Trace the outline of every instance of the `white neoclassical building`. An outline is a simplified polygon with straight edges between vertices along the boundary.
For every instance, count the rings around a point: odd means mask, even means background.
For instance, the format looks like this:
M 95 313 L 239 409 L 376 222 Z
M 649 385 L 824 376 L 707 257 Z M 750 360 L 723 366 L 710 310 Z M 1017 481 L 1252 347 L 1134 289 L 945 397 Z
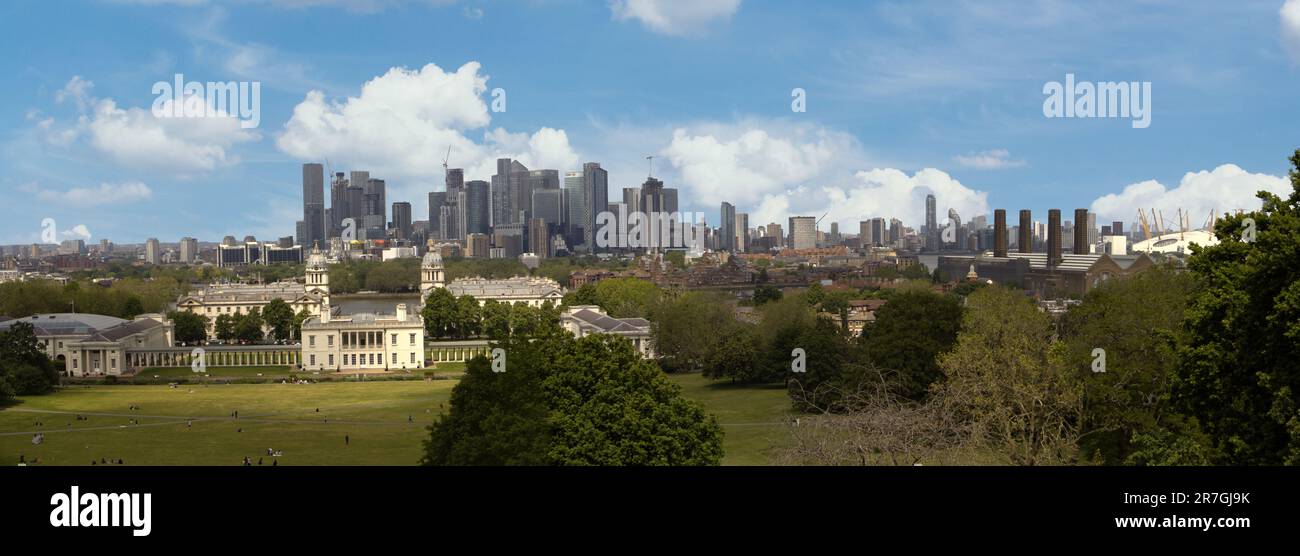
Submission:
M 295 314 L 304 310 L 313 315 L 320 315 L 321 307 L 329 304 L 328 266 L 324 254 L 314 247 L 305 267 L 305 285 L 289 280 L 267 284 L 218 283 L 209 285 L 200 290 L 181 296 L 176 305 L 178 310 L 190 311 L 208 318 L 208 337 L 214 336 L 216 318 L 223 314 L 245 314 L 256 308 L 264 311 L 265 305 L 277 298 L 286 302 Z
M 405 304 L 397 304 L 393 314 L 361 313 L 343 316 L 331 316 L 328 310 L 305 321 L 302 326 L 302 352 L 301 365 L 304 370 L 317 371 L 406 370 L 423 368 L 425 361 L 423 320 L 417 313 L 409 312 Z
M 561 325 L 578 339 L 593 334 L 607 334 L 624 337 L 629 340 L 644 358 L 651 359 L 655 357 L 650 321 L 639 318 L 617 318 L 609 316 L 598 306 L 591 305 L 569 306 L 561 315 Z
M 132 355 L 138 351 L 172 347 L 173 324 L 161 314 L 142 314 L 131 320 L 102 315 L 79 313 L 58 313 L 54 314 L 38 314 L 23 318 L 0 321 L 0 331 L 20 322 L 31 323 L 38 343 L 49 358 L 64 362 L 66 374 L 75 377 L 121 375 L 134 369 Z
M 523 276 L 501 279 L 491 279 L 478 277 L 457 279 L 446 284 L 442 258 L 437 252 L 430 252 L 424 256 L 421 267 L 421 304 L 425 302 L 432 291 L 437 288 L 444 288 L 458 298 L 464 295 L 473 296 L 481 305 L 488 300 L 495 300 L 502 303 L 522 303 L 539 308 L 549 301 L 554 306 L 559 306 L 563 299 L 564 289 L 557 281 L 548 278 Z

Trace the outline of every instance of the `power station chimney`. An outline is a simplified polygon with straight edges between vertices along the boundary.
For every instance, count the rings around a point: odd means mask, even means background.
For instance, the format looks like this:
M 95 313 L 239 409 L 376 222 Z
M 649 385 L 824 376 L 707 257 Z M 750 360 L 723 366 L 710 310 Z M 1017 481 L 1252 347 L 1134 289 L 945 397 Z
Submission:
M 1091 249 L 1089 240 L 1090 232 L 1088 224 L 1089 218 L 1087 209 L 1081 208 L 1075 210 L 1074 239 L 1074 247 L 1073 252 L 1076 254 L 1091 254 Z
M 1062 237 L 1061 214 L 1059 209 L 1050 209 L 1048 220 L 1048 248 L 1047 267 L 1053 267 L 1058 266 L 1062 260 Z
M 1033 245 L 1033 234 L 1034 230 L 1031 215 L 1031 211 L 1027 209 L 1023 209 L 1019 211 L 1020 222 L 1018 232 L 1018 251 L 1021 253 L 1031 253 Z
M 1006 225 L 1006 213 L 1005 209 L 995 209 L 994 238 L 994 257 L 1005 258 L 1007 255 L 1007 245 L 1008 241 Z

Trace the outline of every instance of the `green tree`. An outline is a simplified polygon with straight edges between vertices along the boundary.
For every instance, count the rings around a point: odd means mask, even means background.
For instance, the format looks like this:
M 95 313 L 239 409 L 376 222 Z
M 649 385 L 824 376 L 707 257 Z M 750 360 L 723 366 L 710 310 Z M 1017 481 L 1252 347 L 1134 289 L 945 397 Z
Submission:
M 126 299 L 125 303 L 121 312 L 122 318 L 131 319 L 140 314 L 144 313 L 143 303 L 140 297 L 132 295 Z
M 248 313 L 237 316 L 234 328 L 235 338 L 242 341 L 247 342 L 254 343 L 263 341 L 265 337 L 263 330 L 265 323 L 259 308 L 253 307 Z
M 1082 386 L 1066 364 L 1065 345 L 1053 341 L 1053 321 L 1018 290 L 997 287 L 979 290 L 970 296 L 957 341 L 952 350 L 940 356 L 939 364 L 945 379 L 935 385 L 932 397 L 952 414 L 970 423 L 979 441 L 1011 463 L 1018 465 L 1064 464 L 1077 461 L 1078 425 L 1082 417 Z
M 1300 148 L 1290 157 L 1292 192 L 1286 200 L 1264 190 L 1257 193 L 1263 204 L 1259 211 L 1222 217 L 1214 224 L 1219 244 L 1207 247 L 1194 247 L 1187 266 L 1203 285 L 1188 305 L 1183 325 L 1189 337 L 1178 353 L 1178 367 L 1173 388 L 1175 401 L 1190 414 L 1197 417 L 1225 462 L 1240 465 L 1300 464 L 1300 347 L 1300 243 Z
M 190 311 L 172 311 L 167 314 L 168 319 L 173 322 L 175 340 L 179 342 L 192 343 L 201 342 L 207 338 L 207 317 Z
M 451 338 L 455 333 L 457 322 L 457 304 L 455 296 L 444 288 L 434 288 L 428 297 L 421 312 L 425 325 L 427 335 L 431 338 L 438 339 Z
M 783 294 L 782 290 L 774 286 L 768 285 L 762 285 L 754 289 L 753 298 L 754 305 L 762 305 L 769 302 L 782 299 Z
M 214 333 L 219 340 L 226 342 L 235 339 L 236 335 L 235 330 L 235 326 L 238 320 L 233 314 L 224 313 L 217 316 L 214 322 Z
M 290 339 L 293 335 L 294 325 L 294 314 L 291 307 L 282 299 L 276 298 L 267 303 L 262 310 L 262 317 L 271 330 L 272 337 L 276 340 L 281 341 Z
M 48 358 L 36 338 L 34 326 L 28 322 L 19 321 L 0 331 L 0 402 L 7 401 L 15 395 L 37 395 L 51 392 L 58 381 L 58 373 L 53 363 Z
M 312 315 L 305 307 L 293 316 L 291 331 L 291 338 L 296 341 L 300 341 L 301 331 L 303 323 L 312 317 Z
M 716 347 L 707 351 L 703 357 L 702 375 L 707 378 L 716 379 L 728 379 L 734 382 L 752 382 L 757 379 L 756 372 L 762 368 L 762 360 L 760 356 L 762 348 L 761 340 L 753 325 L 738 323 L 727 330 L 718 332 L 721 338 Z
M 875 312 L 875 321 L 866 325 L 859 340 L 863 357 L 876 367 L 889 371 L 894 384 L 891 390 L 900 395 L 915 400 L 925 398 L 930 386 L 942 376 L 936 357 L 952 348 L 962 321 L 962 309 L 954 297 L 934 293 L 927 290 L 911 289 L 896 294 Z
M 735 321 L 731 308 L 717 294 L 704 292 L 687 292 L 677 297 L 664 300 L 655 308 L 651 317 L 652 340 L 659 360 L 664 369 L 673 372 L 699 370 L 704 363 L 704 359 L 717 345 L 721 338 L 719 334 L 700 332 L 728 330 L 734 325 Z
M 480 305 L 474 297 L 469 295 L 463 295 L 456 300 L 456 326 L 457 336 L 461 338 L 467 338 L 479 335 L 481 332 L 481 312 Z

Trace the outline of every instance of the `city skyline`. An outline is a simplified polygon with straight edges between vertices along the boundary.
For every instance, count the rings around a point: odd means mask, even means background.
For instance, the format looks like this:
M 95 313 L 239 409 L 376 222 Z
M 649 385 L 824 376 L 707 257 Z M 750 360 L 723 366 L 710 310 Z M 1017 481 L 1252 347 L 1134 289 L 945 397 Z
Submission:
M 204 2 L 95 2 L 74 9 L 46 36 L 20 26 L 9 39 L 16 44 L 66 43 L 84 56 L 37 48 L 1 62 L 13 82 L 0 93 L 9 108 L 0 112 L 0 160 L 9 170 L 0 181 L 12 202 L 0 211 L 0 245 L 37 242 L 41 218 L 55 218 L 65 238 L 139 243 L 150 237 L 288 236 L 301 216 L 297 164 L 327 161 L 337 168 L 362 168 L 386 178 L 389 198 L 411 202 L 413 215 L 426 215 L 428 194 L 441 187 L 444 155 L 470 179 L 489 180 L 498 157 L 564 172 L 579 170 L 581 161 L 601 160 L 613 188 L 636 187 L 647 173 L 645 156 L 655 156 L 653 174 L 682 192 L 682 210 L 704 213 L 715 228 L 719 202 L 729 202 L 754 225 L 830 212 L 818 229 L 855 229 L 860 220 L 878 217 L 920 222 L 925 194 L 934 193 L 963 215 L 989 214 L 994 206 L 1045 211 L 1053 206 L 1087 207 L 1103 221 L 1133 221 L 1132 207 L 1190 210 L 1201 221 L 1209 210 L 1253 209 L 1255 189 L 1283 190 L 1286 161 L 1265 155 L 1289 136 L 1284 122 L 1263 115 L 1289 102 L 1285 92 L 1295 81 L 1296 33 L 1273 1 L 1234 4 L 1233 26 L 1223 30 L 1237 56 L 1228 56 L 1179 30 L 1217 23 L 1229 8 L 1194 2 L 1137 13 L 1116 5 L 1091 12 L 1050 2 L 1012 2 L 950 7 L 875 5 L 847 17 L 828 6 L 792 6 L 763 12 L 733 0 L 701 3 L 695 12 L 664 4 L 643 12 L 628 3 L 566 4 L 562 14 L 544 3 L 506 6 L 468 1 L 439 6 L 400 2 L 283 6 L 257 2 L 224 7 Z M 200 124 L 185 119 L 158 121 L 149 114 L 152 85 L 178 74 L 200 81 L 256 81 L 262 83 L 260 128 Z M 1087 81 L 1119 80 L 1153 82 L 1150 127 L 1133 130 L 1126 121 L 1043 118 L 1043 86 L 1076 75 Z M 523 44 L 472 40 L 488 29 L 559 28 L 580 24 L 609 48 L 595 49 L 558 35 Z M 351 16 L 392 29 L 380 40 L 340 45 L 294 29 L 325 29 Z M 1182 53 L 1173 67 L 1156 56 L 1117 63 L 1131 32 Z M 139 43 L 107 60 L 94 48 L 129 36 Z M 11 18 L 38 17 L 54 7 L 19 3 L 6 8 Z M 1030 55 L 1009 47 L 1018 40 L 1045 44 L 1043 52 Z M 1001 59 L 997 69 L 969 63 L 968 53 Z M 791 38 L 764 49 L 741 48 L 767 36 Z M 667 72 L 653 82 L 635 77 L 648 64 Z M 970 32 L 974 25 L 1004 31 L 1005 41 Z M 807 112 L 792 111 L 792 91 L 805 92 Z M 945 36 L 944 47 L 931 44 L 917 26 Z M 413 31 L 431 22 L 442 30 L 435 38 Z M 1213 139 L 1218 134 L 1253 138 L 1227 145 Z M 1256 96 L 1248 107 L 1230 101 L 1248 90 Z

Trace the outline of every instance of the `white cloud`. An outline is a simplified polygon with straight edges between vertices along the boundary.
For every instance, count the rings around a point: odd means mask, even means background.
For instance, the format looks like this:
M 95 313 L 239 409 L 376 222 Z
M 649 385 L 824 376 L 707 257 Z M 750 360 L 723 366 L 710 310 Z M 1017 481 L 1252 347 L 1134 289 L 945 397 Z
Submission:
M 709 123 L 674 130 L 671 143 L 661 151 L 678 175 L 666 185 L 683 189 L 678 197 L 697 203 L 693 210 L 704 210 L 714 224 L 717 218 L 713 212 L 722 200 L 735 204 L 738 212 L 748 212 L 753 226 L 775 222 L 786 226 L 788 217 L 796 215 L 823 217 L 820 227 L 828 230 L 830 222 L 839 222 L 842 230 L 857 230 L 859 221 L 872 217 L 899 218 L 911 227 L 923 223 L 925 195 L 936 194 L 941 214 L 954 207 L 966 218 L 988 212 L 987 193 L 967 187 L 943 171 L 927 167 L 910 175 L 899 169 L 875 167 L 865 149 L 849 134 L 819 126 L 748 118 L 736 124 Z
M 680 36 L 701 33 L 709 23 L 718 20 L 727 20 L 736 13 L 740 6 L 742 0 L 612 0 L 609 4 L 614 19 L 619 21 L 638 20 L 652 31 L 663 34 Z
M 90 232 L 84 224 L 78 224 L 70 229 L 61 231 L 60 234 L 65 240 L 76 240 L 74 239 L 88 240 L 92 237 Z
M 152 191 L 146 184 L 139 182 L 126 182 L 124 183 L 102 183 L 97 187 L 76 187 L 61 191 L 42 189 L 33 185 L 26 186 L 29 191 L 34 192 L 39 200 L 48 202 L 78 206 L 94 206 L 110 204 L 135 202 L 152 198 Z
M 1287 0 L 1279 10 L 1281 29 L 1281 38 L 1283 46 L 1296 61 L 1300 62 L 1300 0 Z
M 442 160 L 451 146 L 450 167 L 465 168 L 467 179 L 484 179 L 495 173 L 495 159 L 501 157 L 514 158 L 533 169 L 549 168 L 562 170 L 575 167 L 579 160 L 564 131 L 545 127 L 533 133 L 512 133 L 500 128 L 486 130 L 492 120 L 483 96 L 487 88 L 487 76 L 481 75 L 479 62 L 469 62 L 450 73 L 431 63 L 418 70 L 396 67 L 364 84 L 359 95 L 339 102 L 327 100 L 323 92 L 313 90 L 297 105 L 276 142 L 281 151 L 305 161 L 329 159 L 336 169 L 348 168 L 369 170 L 372 176 L 388 179 L 396 198 L 427 199 L 426 193 L 443 180 Z M 471 140 L 466 134 L 483 129 L 482 141 Z
M 1171 189 L 1152 179 L 1128 185 L 1119 193 L 1102 196 L 1092 203 L 1090 210 L 1097 213 L 1099 221 L 1108 222 L 1116 220 L 1130 222 L 1136 218 L 1138 208 L 1148 211 L 1155 209 L 1163 213 L 1167 226 L 1176 226 L 1178 208 L 1190 213 L 1189 227 L 1198 228 L 1207 220 L 1212 209 L 1221 214 L 1238 209 L 1254 210 L 1259 208 L 1260 202 L 1255 196 L 1258 191 L 1265 190 L 1284 196 L 1292 190 L 1286 178 L 1265 174 L 1252 174 L 1233 164 L 1224 164 L 1211 171 L 1190 172 L 1184 175 L 1177 186 Z
M 955 156 L 954 160 L 962 166 L 976 169 L 989 170 L 1012 168 L 1025 166 L 1025 160 L 1014 160 L 1010 158 L 1009 151 L 1004 148 L 985 151 Z
M 79 110 L 84 110 L 87 105 L 91 100 L 89 95 L 90 89 L 94 86 L 93 82 L 84 79 L 79 76 L 74 75 L 69 81 L 60 91 L 56 92 L 55 98 L 56 102 L 61 104 L 67 100 L 72 100 Z

